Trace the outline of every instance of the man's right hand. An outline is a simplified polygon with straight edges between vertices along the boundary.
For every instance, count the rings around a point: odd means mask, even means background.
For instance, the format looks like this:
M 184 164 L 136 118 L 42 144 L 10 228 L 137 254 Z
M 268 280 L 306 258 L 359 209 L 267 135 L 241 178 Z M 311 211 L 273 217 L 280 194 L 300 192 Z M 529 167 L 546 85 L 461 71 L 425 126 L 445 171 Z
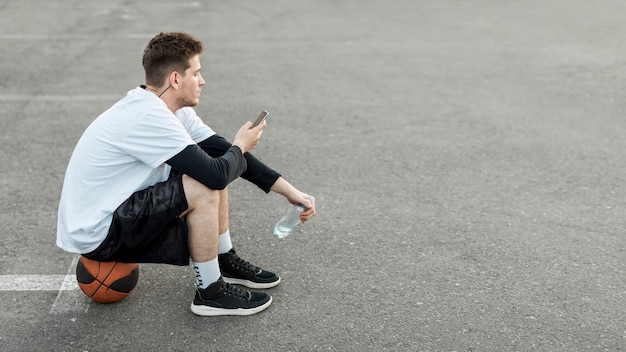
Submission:
M 235 136 L 233 144 L 239 146 L 243 153 L 245 153 L 253 149 L 257 145 L 259 141 L 263 131 L 266 126 L 266 121 L 264 121 L 256 127 L 252 127 L 252 122 L 248 122 L 241 127 Z

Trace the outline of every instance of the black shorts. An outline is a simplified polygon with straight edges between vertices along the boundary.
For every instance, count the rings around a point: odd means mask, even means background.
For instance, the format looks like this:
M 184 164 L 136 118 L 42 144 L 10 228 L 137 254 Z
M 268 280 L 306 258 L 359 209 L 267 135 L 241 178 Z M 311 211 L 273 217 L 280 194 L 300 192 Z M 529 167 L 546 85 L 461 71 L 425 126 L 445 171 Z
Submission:
M 185 221 L 178 216 L 188 208 L 182 184 L 182 174 L 178 174 L 165 181 L 134 193 L 115 210 L 110 228 L 107 237 L 96 250 L 82 255 L 88 258 L 100 261 L 115 261 L 131 263 L 157 263 L 179 265 L 188 265 L 190 255 L 188 245 L 188 230 Z

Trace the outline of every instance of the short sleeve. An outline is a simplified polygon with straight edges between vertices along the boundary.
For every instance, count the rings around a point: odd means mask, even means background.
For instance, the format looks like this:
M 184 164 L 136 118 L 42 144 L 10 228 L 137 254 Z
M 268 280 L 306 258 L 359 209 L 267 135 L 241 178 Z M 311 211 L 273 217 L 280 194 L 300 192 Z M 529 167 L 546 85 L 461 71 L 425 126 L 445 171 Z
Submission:
M 176 115 L 183 126 L 195 143 L 201 142 L 214 135 L 215 133 L 210 127 L 206 125 L 198 115 L 194 109 L 190 107 L 180 108 L 176 113 Z
M 126 153 L 150 166 L 155 168 L 171 158 L 180 152 L 186 147 L 195 143 L 185 128 L 181 123 L 171 112 L 167 111 L 156 110 L 148 114 L 137 120 L 133 127 L 131 126 L 124 137 L 120 142 L 120 146 Z

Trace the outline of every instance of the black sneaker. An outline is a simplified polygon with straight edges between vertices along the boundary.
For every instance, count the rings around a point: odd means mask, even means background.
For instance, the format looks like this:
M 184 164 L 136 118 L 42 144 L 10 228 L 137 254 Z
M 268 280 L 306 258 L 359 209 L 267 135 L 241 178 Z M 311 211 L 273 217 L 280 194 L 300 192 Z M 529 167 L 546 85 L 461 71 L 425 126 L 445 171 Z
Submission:
M 244 260 L 237 255 L 233 248 L 229 252 L 217 255 L 222 275 L 225 282 L 232 284 L 242 285 L 250 288 L 261 289 L 270 288 L 279 284 L 281 280 L 279 276 L 272 272 L 261 269 Z
M 229 284 L 221 278 L 204 289 L 196 288 L 196 292 L 194 300 L 191 305 L 191 311 L 197 315 L 204 316 L 239 315 L 251 315 L 259 312 L 267 308 L 272 302 L 272 297 L 266 293 L 258 292 L 252 292 Z

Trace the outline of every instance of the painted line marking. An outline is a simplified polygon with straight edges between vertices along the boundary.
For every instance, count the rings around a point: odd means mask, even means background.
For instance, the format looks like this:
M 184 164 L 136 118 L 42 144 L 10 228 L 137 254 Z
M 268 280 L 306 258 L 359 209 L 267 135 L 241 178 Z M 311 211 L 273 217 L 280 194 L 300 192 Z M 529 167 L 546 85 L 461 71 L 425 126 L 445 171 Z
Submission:
M 7 40 L 82 40 L 105 39 L 117 39 L 115 40 L 124 39 L 135 40 L 139 39 L 143 40 L 152 38 L 155 34 L 131 34 L 119 36 L 105 36 L 98 34 L 90 35 L 92 34 L 36 34 L 16 33 L 14 34 L 0 34 L 0 39 Z
M 0 291 L 48 291 L 71 290 L 75 290 L 79 289 L 76 283 L 76 275 L 0 275 Z M 65 282 L 73 282 L 75 285 L 69 285 Z
M 56 298 L 50 310 L 49 314 L 56 314 L 70 312 L 81 312 L 86 313 L 89 308 L 90 299 L 79 289 L 74 272 L 80 256 L 75 256 L 71 263 L 67 273 L 59 290 Z
M 79 256 L 75 256 L 66 275 L 0 275 L 0 291 L 11 291 L 15 292 L 24 291 L 58 291 L 57 296 L 49 312 L 50 314 L 54 314 L 72 312 L 87 312 L 91 301 L 87 296 L 85 296 L 78 286 L 75 273 L 74 273 Z
M 44 102 L 59 101 L 116 101 L 122 98 L 125 94 L 119 94 L 115 95 L 78 95 L 74 96 L 68 95 L 6 95 L 0 95 L 0 101 L 14 101 L 18 102 L 29 101 L 40 101 Z

